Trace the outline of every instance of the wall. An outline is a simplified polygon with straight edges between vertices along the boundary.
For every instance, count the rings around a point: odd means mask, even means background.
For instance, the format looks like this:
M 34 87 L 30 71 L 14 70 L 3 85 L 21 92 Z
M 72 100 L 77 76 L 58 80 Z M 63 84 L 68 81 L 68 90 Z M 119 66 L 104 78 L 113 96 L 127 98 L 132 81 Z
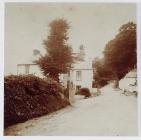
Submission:
M 91 70 L 81 70 L 82 72 L 82 80 L 80 81 L 76 81 L 76 71 L 78 70 L 74 70 L 72 73 L 72 80 L 75 86 L 76 85 L 81 85 L 81 87 L 86 87 L 90 89 L 92 89 L 93 73 L 93 71 Z
M 43 75 L 40 69 L 37 65 L 32 65 L 30 68 L 29 73 L 34 74 L 37 76 L 42 78 L 43 76 Z
M 29 74 L 33 74 L 41 78 L 43 77 L 42 73 L 40 69 L 37 65 L 30 65 L 29 70 Z M 18 74 L 17 72 L 18 75 L 21 74 L 25 75 L 26 73 L 26 66 L 22 65 L 23 66 L 19 66 L 18 69 Z

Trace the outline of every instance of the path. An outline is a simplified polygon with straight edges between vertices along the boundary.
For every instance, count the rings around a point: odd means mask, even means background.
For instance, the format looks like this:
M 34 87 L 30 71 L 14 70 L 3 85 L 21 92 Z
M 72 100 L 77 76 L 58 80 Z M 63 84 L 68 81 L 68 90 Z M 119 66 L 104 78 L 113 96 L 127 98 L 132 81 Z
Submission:
M 137 98 L 133 96 L 128 96 L 120 95 L 120 91 L 115 91 L 110 87 L 105 87 L 102 92 L 102 95 L 100 96 L 87 99 L 81 99 L 77 100 L 73 106 L 70 106 L 66 108 L 46 116 L 41 117 L 30 120 L 24 123 L 18 124 L 10 127 L 5 130 L 5 135 L 38 135 L 43 136 L 48 135 L 56 135 L 54 136 L 65 135 L 69 136 L 72 135 L 84 135 L 107 136 L 124 136 L 137 135 Z

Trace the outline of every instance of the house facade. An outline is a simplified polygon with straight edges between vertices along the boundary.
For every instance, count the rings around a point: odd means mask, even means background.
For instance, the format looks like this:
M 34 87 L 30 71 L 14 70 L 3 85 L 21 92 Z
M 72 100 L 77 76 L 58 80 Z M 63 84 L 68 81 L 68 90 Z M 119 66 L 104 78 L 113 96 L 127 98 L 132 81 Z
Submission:
M 72 68 L 70 70 L 69 74 L 61 74 L 60 76 L 60 80 L 62 84 L 66 87 L 67 87 L 67 84 L 68 80 L 70 81 L 72 85 L 76 92 L 81 88 L 90 88 L 88 89 L 92 90 L 93 72 L 92 65 L 92 60 L 89 59 L 84 61 L 79 61 L 73 64 L 72 63 Z
M 17 64 L 17 75 L 25 75 L 32 74 L 38 77 L 41 77 L 42 79 L 43 75 L 38 65 L 32 62 L 34 61 L 38 58 L 40 57 L 40 51 L 36 50 L 33 50 L 33 56 L 29 59 L 19 64 Z
M 30 62 L 32 63 L 25 63 L 17 64 L 17 75 L 25 75 L 32 74 L 38 77 L 41 77 L 42 79 L 43 76 L 38 65 L 34 63 Z
M 83 45 L 81 45 L 79 49 L 80 49 L 78 53 L 74 53 L 75 61 L 76 62 L 72 64 L 68 74 L 60 74 L 59 79 L 63 86 L 66 87 L 68 86 L 68 80 L 71 84 L 71 86 L 75 91 L 76 92 L 81 88 L 85 87 L 90 89 L 90 90 L 92 89 L 93 73 L 92 63 L 92 59 L 86 59 L 85 57 L 85 53 Z M 17 64 L 17 73 L 18 75 L 22 74 L 23 75 L 30 74 L 34 74 L 34 75 L 42 78 L 43 76 L 43 75 L 38 65 L 34 63 L 33 64 L 33 60 L 36 60 L 40 55 L 40 53 L 36 51 L 33 51 L 33 58 L 30 58 L 32 59 L 28 61 L 20 64 Z

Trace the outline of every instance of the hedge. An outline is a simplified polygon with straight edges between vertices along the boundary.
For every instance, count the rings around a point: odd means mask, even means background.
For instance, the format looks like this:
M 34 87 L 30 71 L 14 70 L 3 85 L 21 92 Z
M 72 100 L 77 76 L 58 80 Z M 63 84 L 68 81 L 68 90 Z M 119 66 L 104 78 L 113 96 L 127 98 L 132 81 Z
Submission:
M 23 122 L 32 118 L 44 115 L 53 112 L 69 105 L 69 101 L 63 95 L 63 88 L 56 82 L 50 79 L 42 79 L 33 75 L 19 75 L 21 76 L 13 75 L 9 75 L 4 78 L 4 127 L 11 125 L 16 123 Z

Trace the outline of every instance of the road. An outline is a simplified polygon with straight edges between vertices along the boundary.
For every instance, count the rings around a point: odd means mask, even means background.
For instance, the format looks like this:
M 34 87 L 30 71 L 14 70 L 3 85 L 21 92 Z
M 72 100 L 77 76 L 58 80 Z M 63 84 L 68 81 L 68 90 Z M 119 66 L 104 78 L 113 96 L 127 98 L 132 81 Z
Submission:
M 77 98 L 76 102 L 71 106 L 65 108 L 49 115 L 44 116 L 27 121 L 25 123 L 21 123 L 7 128 L 5 131 L 5 135 L 12 135 L 35 136 L 35 135 L 42 136 L 78 136 L 132 136 L 136 136 L 137 134 L 137 98 L 133 96 L 129 96 L 121 95 L 121 91 L 117 91 L 108 86 L 102 89 L 102 94 L 99 96 L 86 99 L 81 98 Z

